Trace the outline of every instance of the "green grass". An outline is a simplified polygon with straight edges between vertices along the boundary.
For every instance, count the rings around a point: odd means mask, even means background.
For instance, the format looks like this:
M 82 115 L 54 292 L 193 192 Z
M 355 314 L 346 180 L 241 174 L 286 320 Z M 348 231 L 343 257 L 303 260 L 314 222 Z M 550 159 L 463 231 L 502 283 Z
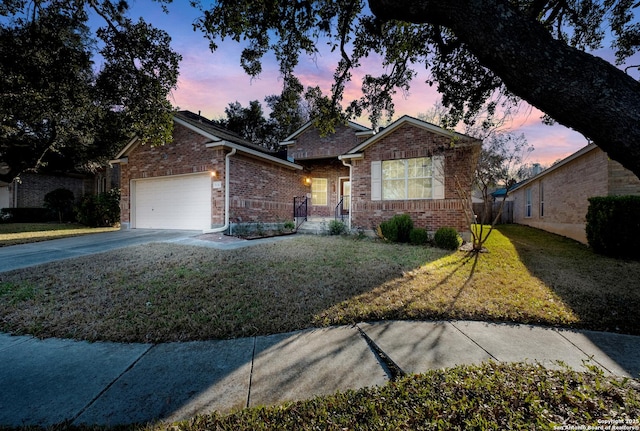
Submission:
M 63 224 L 53 223 L 8 223 L 4 224 L 0 224 L 0 247 L 29 243 L 44 241 L 59 238 L 83 235 L 87 234 L 105 232 L 118 230 L 118 228 L 89 228 L 83 225 L 67 223 Z
M 342 237 L 295 237 L 289 241 L 230 251 L 166 244 L 151 244 L 39 266 L 37 271 L 27 269 L 1 274 L 0 283 L 10 283 L 14 291 L 34 292 L 17 302 L 14 295 L 0 295 L 0 331 L 49 337 L 135 342 L 158 342 L 230 338 L 286 332 L 298 329 L 375 320 L 404 319 L 461 319 L 515 322 L 640 334 L 640 289 L 636 288 L 640 273 L 640 262 L 611 259 L 593 254 L 587 247 L 564 238 L 522 226 L 502 226 L 486 243 L 489 253 L 472 254 Z

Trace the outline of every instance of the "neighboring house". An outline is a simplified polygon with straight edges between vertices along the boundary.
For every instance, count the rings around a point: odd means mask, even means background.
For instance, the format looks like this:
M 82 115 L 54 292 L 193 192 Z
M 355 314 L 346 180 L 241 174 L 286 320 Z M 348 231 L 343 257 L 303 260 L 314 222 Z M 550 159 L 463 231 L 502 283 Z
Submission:
M 617 162 L 612 160 L 600 149 L 592 143 L 537 175 L 519 185 L 512 192 L 514 199 L 514 222 L 534 227 L 574 239 L 586 244 L 586 216 L 589 204 L 588 198 L 596 196 L 627 195 L 640 195 L 640 179 Z
M 287 154 L 275 153 L 254 145 L 191 112 L 183 111 L 175 115 L 174 142 L 163 147 L 149 147 L 134 139 L 113 162 L 121 164 L 122 180 L 121 210 L 123 227 L 140 228 L 167 228 L 223 231 L 236 222 L 280 222 L 294 219 L 294 207 L 304 202 L 307 217 L 333 218 L 342 215 L 349 227 L 369 230 L 396 214 L 409 213 L 417 226 L 434 230 L 443 226 L 452 226 L 464 233 L 469 229 L 463 212 L 471 204 L 462 196 L 469 196 L 472 173 L 480 151 L 481 141 L 450 132 L 425 122 L 405 116 L 378 133 L 352 122 L 337 128 L 335 132 L 323 138 L 310 121 L 282 142 Z M 468 190 L 460 194 L 460 188 Z
M 112 188 L 117 188 L 119 184 L 119 172 L 110 167 L 104 167 L 94 174 L 68 173 L 22 173 L 19 178 L 10 183 L 0 182 L 0 208 L 42 208 L 44 204 L 44 197 L 50 192 L 59 188 L 64 188 L 72 191 L 76 200 L 78 200 L 87 194 L 93 194 L 106 191 Z

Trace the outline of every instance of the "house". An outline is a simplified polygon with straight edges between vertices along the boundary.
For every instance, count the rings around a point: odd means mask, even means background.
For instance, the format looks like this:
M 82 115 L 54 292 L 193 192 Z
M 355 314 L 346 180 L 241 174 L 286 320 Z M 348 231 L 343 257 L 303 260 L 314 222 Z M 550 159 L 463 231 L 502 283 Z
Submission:
M 605 152 L 592 143 L 542 172 L 518 185 L 512 192 L 514 199 L 514 222 L 534 227 L 565 236 L 586 244 L 586 216 L 589 204 L 588 198 L 596 196 L 627 195 L 640 195 L 640 179 L 617 162 L 609 159 Z
M 24 173 L 17 179 L 10 183 L 0 182 L 0 209 L 7 208 L 43 208 L 46 194 L 59 188 L 64 188 L 72 191 L 76 200 L 78 200 L 87 194 L 93 194 L 103 192 L 119 186 L 119 173 L 116 168 L 108 167 L 103 167 L 95 173 L 63 172 Z
M 471 207 L 469 202 L 472 174 L 480 152 L 481 141 L 436 126 L 409 116 L 404 116 L 377 133 L 352 123 L 338 128 L 335 134 L 324 138 L 309 123 L 284 141 L 289 156 L 304 167 L 310 178 L 310 215 L 315 216 L 331 216 L 337 212 L 347 215 L 347 224 L 350 229 L 374 230 L 382 222 L 398 214 L 410 214 L 416 226 L 434 231 L 443 226 L 453 227 L 463 234 L 470 227 L 464 211 Z
M 293 220 L 295 210 L 302 220 L 315 217 L 330 219 L 339 216 L 352 228 L 372 229 L 395 214 L 409 213 L 417 226 L 435 230 L 442 226 L 453 226 L 461 232 L 469 231 L 464 212 L 470 204 L 459 188 L 471 189 L 471 177 L 481 146 L 480 141 L 448 131 L 408 116 L 403 117 L 378 133 L 353 122 L 338 126 L 333 134 L 322 136 L 310 121 L 280 143 L 285 152 L 277 153 L 252 144 L 193 113 L 182 111 L 175 114 L 174 142 L 166 146 L 150 147 L 135 139 L 126 146 L 113 162 L 121 165 L 121 208 L 122 226 L 132 228 L 167 228 L 224 231 L 235 223 L 256 222 L 267 223 Z M 304 214 L 297 211 L 303 206 L 306 210 Z
M 211 231 L 226 231 L 232 222 L 277 222 L 293 219 L 293 197 L 304 194 L 306 190 L 301 173 L 302 167 L 271 151 L 253 144 L 230 132 L 218 127 L 214 123 L 188 111 L 180 111 L 174 115 L 173 143 L 163 146 L 148 146 L 135 137 L 111 162 L 121 166 L 121 227 L 126 228 L 181 229 Z

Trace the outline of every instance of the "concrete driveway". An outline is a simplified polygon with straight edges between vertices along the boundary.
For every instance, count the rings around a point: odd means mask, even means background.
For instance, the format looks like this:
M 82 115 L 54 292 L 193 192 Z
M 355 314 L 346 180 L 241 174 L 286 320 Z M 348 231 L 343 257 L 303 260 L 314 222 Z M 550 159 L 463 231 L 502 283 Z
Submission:
M 85 235 L 0 248 L 0 272 L 23 268 L 59 260 L 87 255 L 142 244 L 154 242 L 177 242 L 186 240 L 197 235 L 201 235 L 202 231 L 134 229 Z

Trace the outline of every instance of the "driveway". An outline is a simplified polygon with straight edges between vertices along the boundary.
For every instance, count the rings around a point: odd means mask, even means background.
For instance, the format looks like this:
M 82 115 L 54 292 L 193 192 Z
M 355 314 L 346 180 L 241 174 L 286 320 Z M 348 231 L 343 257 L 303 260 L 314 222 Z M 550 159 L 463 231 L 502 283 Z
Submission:
M 175 242 L 182 241 L 201 234 L 201 231 L 136 229 L 85 235 L 14 246 L 0 247 L 0 272 L 23 268 L 59 260 L 87 255 L 142 244 L 154 242 Z

